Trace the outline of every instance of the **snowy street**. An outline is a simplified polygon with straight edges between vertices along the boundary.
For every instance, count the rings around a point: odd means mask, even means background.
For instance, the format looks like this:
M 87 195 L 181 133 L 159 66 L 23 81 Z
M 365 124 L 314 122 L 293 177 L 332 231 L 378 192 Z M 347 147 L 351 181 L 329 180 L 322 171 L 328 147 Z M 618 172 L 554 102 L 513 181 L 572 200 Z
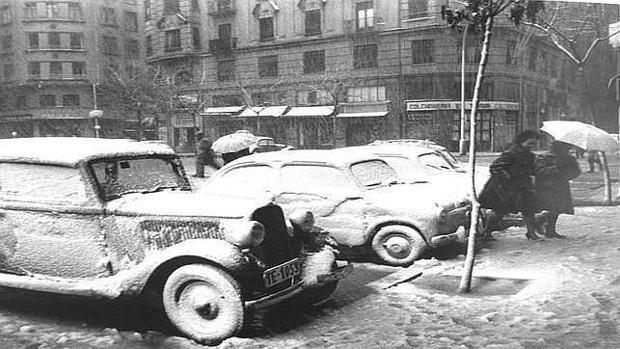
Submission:
M 619 250 L 620 231 L 617 227 L 620 207 L 578 207 L 574 217 L 562 216 L 559 223 L 559 232 L 568 235 L 568 240 L 549 240 L 537 243 L 525 240 L 523 228 L 512 228 L 503 233 L 495 233 L 499 240 L 479 253 L 474 272 L 475 277 L 490 277 L 474 285 L 474 293 L 466 297 L 453 294 L 458 281 L 447 276 L 459 274 L 464 256 L 441 261 L 435 259 L 418 261 L 409 270 L 369 265 L 358 265 L 351 277 L 344 280 L 331 301 L 319 308 L 306 310 L 278 308 L 265 316 L 264 327 L 269 329 L 249 338 L 232 338 L 220 344 L 220 348 L 469 348 L 617 348 L 620 344 L 618 330 L 620 293 Z M 187 339 L 148 331 L 138 311 L 125 305 L 103 303 L 90 300 L 76 300 L 4 289 L 0 298 L 0 347 L 5 348 L 197 348 L 202 347 Z M 407 277 L 418 271 L 424 272 L 420 278 L 383 290 L 370 287 L 393 271 Z

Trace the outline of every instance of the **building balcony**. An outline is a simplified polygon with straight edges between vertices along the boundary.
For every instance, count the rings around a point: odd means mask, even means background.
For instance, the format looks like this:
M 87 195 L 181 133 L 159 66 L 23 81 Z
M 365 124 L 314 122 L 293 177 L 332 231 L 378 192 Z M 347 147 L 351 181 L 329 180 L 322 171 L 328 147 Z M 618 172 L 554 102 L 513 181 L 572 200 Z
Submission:
M 347 35 L 376 35 L 380 31 L 384 30 L 385 24 L 381 17 L 373 16 L 375 17 L 368 17 L 361 19 L 357 19 L 347 20 L 343 21 L 343 32 Z
M 34 16 L 32 17 L 25 17 L 22 21 L 26 23 L 29 22 L 76 22 L 81 23 L 85 22 L 84 17 L 82 16 L 64 17 L 60 17 L 38 16 Z
M 81 45 L 46 45 L 48 46 L 43 46 L 31 47 L 27 48 L 26 52 L 45 51 L 78 51 L 82 52 L 85 51 L 83 46 Z
M 44 75 L 30 74 L 28 77 L 28 81 L 57 80 L 79 81 L 86 80 L 87 78 L 86 74 L 54 74 L 50 73 L 49 75 Z
M 209 51 L 213 54 L 217 56 L 230 56 L 237 47 L 237 37 L 232 37 L 230 38 L 210 40 L 209 43 Z
M 236 0 L 212 0 L 207 3 L 208 9 L 208 14 L 213 17 L 222 16 L 233 16 L 236 12 Z

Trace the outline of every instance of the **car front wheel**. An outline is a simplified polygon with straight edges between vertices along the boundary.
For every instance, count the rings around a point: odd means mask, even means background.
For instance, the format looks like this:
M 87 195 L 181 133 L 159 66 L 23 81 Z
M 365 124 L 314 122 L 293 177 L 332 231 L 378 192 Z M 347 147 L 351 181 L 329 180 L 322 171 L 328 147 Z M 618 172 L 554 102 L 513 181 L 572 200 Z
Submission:
M 162 296 L 164 309 L 169 320 L 179 331 L 198 342 L 208 344 L 216 344 L 238 332 L 243 327 L 244 313 L 239 284 L 228 274 L 215 266 L 203 264 L 191 264 L 180 267 L 170 274 L 165 283 Z
M 371 243 L 371 247 L 380 260 L 385 264 L 397 266 L 407 266 L 413 264 L 414 261 L 422 256 L 427 245 L 420 233 L 413 228 L 401 225 L 392 225 L 381 228 L 374 236 Z

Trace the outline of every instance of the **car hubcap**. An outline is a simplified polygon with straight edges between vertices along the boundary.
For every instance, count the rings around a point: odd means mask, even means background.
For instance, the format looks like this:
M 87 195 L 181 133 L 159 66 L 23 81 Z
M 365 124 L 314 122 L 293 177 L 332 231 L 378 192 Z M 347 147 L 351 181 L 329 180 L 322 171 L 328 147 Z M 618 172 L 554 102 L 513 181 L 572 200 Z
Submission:
M 219 307 L 217 303 L 217 296 L 209 285 L 205 284 L 192 284 L 185 288 L 179 298 L 178 302 L 179 306 L 188 310 L 192 310 L 200 317 L 207 320 L 212 320 L 216 318 L 219 312 Z
M 411 249 L 409 241 L 405 238 L 401 236 L 390 236 L 383 245 L 386 250 L 392 257 L 399 258 L 403 258 L 407 257 L 410 253 Z

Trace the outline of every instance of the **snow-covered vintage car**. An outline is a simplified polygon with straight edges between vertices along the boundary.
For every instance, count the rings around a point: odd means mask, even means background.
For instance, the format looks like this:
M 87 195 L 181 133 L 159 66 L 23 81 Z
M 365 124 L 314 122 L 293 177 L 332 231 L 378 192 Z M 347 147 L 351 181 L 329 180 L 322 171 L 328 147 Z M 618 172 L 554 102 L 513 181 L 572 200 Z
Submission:
M 167 145 L 126 140 L 75 138 L 24 138 L 0 141 L 0 286 L 63 294 L 111 298 L 151 295 L 148 299 L 164 310 L 165 315 L 180 332 L 200 342 L 213 343 L 231 336 L 241 329 L 246 311 L 272 304 L 297 295 L 306 297 L 333 290 L 336 280 L 330 279 L 333 260 L 323 266 L 325 283 L 317 282 L 316 287 L 305 288 L 302 278 L 308 264 L 298 242 L 292 237 L 281 208 L 268 201 L 237 197 L 197 195 L 191 191 L 181 161 Z
M 406 266 L 421 258 L 425 250 L 465 237 L 471 206 L 467 199 L 457 203 L 444 201 L 437 193 L 437 188 L 428 183 L 404 184 L 391 167 L 383 160 L 369 152 L 343 148 L 331 150 L 295 150 L 250 155 L 236 160 L 216 172 L 198 192 L 209 194 L 225 192 L 260 192 L 271 196 L 273 201 L 282 207 L 287 213 L 299 208 L 309 209 L 315 214 L 317 224 L 328 230 L 341 246 L 341 258 L 350 259 L 370 256 L 384 264 Z

